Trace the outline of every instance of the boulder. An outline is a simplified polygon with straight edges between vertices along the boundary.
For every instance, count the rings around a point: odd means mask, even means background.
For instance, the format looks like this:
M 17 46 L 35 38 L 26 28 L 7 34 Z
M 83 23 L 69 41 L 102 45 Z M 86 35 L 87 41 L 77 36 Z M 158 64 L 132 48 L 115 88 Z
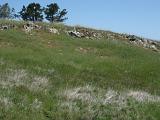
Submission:
M 59 34 L 59 31 L 53 27 L 48 29 L 50 30 L 49 31 L 50 33 Z
M 26 33 L 32 32 L 30 31 L 34 28 L 27 25 L 24 25 L 23 27 Z
M 40 26 L 35 24 L 34 27 L 34 29 L 39 30 L 43 27 Z
M 6 25 L 0 24 L 0 30 L 4 30 L 13 29 L 17 27 L 13 24 L 4 24 Z
M 84 38 L 91 39 L 99 39 L 103 37 L 102 33 L 94 31 L 95 30 L 89 30 L 91 29 L 76 27 L 78 28 L 74 28 L 74 30 L 66 32 L 71 36 L 81 38 L 86 37 Z
M 3 30 L 8 30 L 9 28 L 9 26 L 7 25 L 1 25 L 0 29 Z
M 71 36 L 81 38 L 85 36 L 81 33 L 76 31 L 68 31 L 68 34 Z
M 42 27 L 30 21 L 25 25 L 31 29 L 40 30 Z
M 9 29 L 9 26 L 6 25 L 1 27 L 3 28 L 1 29 L 5 30 Z

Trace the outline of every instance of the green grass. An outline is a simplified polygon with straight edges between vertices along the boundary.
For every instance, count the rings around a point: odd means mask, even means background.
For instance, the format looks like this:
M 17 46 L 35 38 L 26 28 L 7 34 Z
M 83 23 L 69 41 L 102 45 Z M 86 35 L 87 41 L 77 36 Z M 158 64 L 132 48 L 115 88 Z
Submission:
M 0 31 L 0 81 L 1 79 L 0 88 L 0 119 L 5 120 L 66 120 L 84 120 L 88 119 L 99 120 L 110 120 L 114 119 L 119 120 L 160 120 L 160 102 L 152 103 L 140 103 L 133 100 L 128 100 L 126 107 L 119 110 L 114 105 L 90 104 L 84 102 L 80 100 L 74 100 L 76 110 L 75 111 L 66 107 L 64 108 L 60 105 L 67 100 L 64 97 L 59 95 L 60 92 L 71 89 L 89 85 L 101 90 L 104 91 L 111 89 L 118 91 L 128 91 L 126 90 L 144 91 L 150 94 L 160 96 L 160 54 L 155 52 L 138 47 L 129 45 L 123 41 L 105 39 L 97 40 L 80 39 L 71 37 L 62 32 L 61 35 L 56 35 L 41 31 L 38 32 L 34 31 L 32 35 L 25 34 L 20 28 L 13 30 Z M 65 28 L 65 26 L 56 24 L 56 28 Z M 21 76 L 23 70 L 26 71 L 27 76 Z M 37 83 L 36 79 L 38 76 L 42 83 Z M 47 79 L 47 87 L 44 83 L 43 78 Z M 14 22 L 14 24 L 22 25 L 24 23 Z M 38 23 L 43 25 L 48 23 Z M 4 21 L 0 22 L 4 24 Z

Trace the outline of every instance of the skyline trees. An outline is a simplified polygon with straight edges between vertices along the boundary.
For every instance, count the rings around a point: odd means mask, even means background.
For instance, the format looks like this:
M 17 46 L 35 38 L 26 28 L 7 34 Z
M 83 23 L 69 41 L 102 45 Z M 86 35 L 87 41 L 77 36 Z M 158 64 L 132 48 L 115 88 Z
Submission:
M 3 19 L 14 19 L 15 17 L 15 9 L 10 7 L 8 3 L 4 3 L 6 4 L 0 5 L 0 18 Z
M 39 3 L 31 3 L 27 6 L 23 6 L 22 10 L 19 13 L 22 19 L 26 21 L 28 20 L 31 21 L 35 22 L 38 21 L 43 21 L 44 19 L 44 15 L 45 17 L 45 19 L 48 20 L 48 21 L 53 23 L 54 22 L 62 22 L 67 19 L 65 16 L 67 14 L 67 10 L 65 9 L 64 8 L 61 12 L 60 9 L 57 3 L 52 3 L 48 5 L 47 6 L 46 8 L 41 6 Z
M 26 8 L 23 4 L 23 7 L 21 11 L 19 13 L 22 19 L 26 21 L 34 21 L 32 22 L 38 21 L 42 21 L 43 19 L 43 9 L 39 3 L 30 3 Z
M 27 6 L 23 5 L 22 10 L 21 8 L 20 12 L 16 13 L 14 8 L 12 8 L 7 4 L 9 3 L 6 3 L 2 5 L 0 5 L 0 19 L 14 19 L 19 18 L 25 21 L 34 21 L 32 22 L 43 21 L 45 19 L 50 22 L 52 23 L 55 22 L 63 22 L 67 19 L 69 18 L 65 17 L 67 13 L 67 10 L 65 9 L 60 10 L 60 8 L 57 3 L 52 3 L 48 5 L 45 7 L 43 7 L 38 3 L 33 2 L 33 3 L 28 4 Z
M 61 10 L 63 11 L 58 10 L 60 9 L 57 3 L 52 4 L 54 3 L 49 4 L 51 5 L 47 5 L 47 6 L 44 11 L 44 12 L 46 16 L 45 18 L 49 21 L 52 22 L 62 22 L 68 18 L 63 17 L 67 14 L 67 13 L 66 9 Z

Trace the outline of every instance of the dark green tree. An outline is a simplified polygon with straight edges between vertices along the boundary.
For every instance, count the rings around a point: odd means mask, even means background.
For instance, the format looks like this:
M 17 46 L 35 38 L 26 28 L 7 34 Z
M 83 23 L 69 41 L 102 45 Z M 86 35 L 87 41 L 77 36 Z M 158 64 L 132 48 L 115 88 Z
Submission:
M 5 18 L 10 18 L 11 16 L 10 17 L 11 13 L 11 9 L 8 4 L 9 3 L 6 3 L 0 6 L 0 18 L 7 19 Z
M 64 17 L 67 13 L 66 9 L 64 9 L 61 11 L 58 10 L 60 9 L 57 3 L 51 3 L 49 6 L 48 4 L 44 11 L 45 15 L 46 15 L 46 19 L 51 22 L 62 22 L 68 18 L 64 18 Z
M 62 12 L 61 10 L 57 16 L 59 18 L 55 21 L 60 22 L 62 22 L 66 20 L 67 19 L 69 19 L 64 16 L 67 14 L 67 10 L 65 9 L 62 10 Z
M 28 19 L 28 15 L 26 7 L 23 5 L 23 7 L 21 11 L 19 13 L 21 18 L 25 21 L 29 20 Z
M 42 21 L 43 20 L 43 16 L 42 12 L 43 14 L 43 9 L 42 9 L 40 4 L 38 3 L 30 3 L 27 7 L 23 6 L 22 10 L 19 12 L 22 19 L 25 20 L 34 21 L 32 22 L 37 21 Z

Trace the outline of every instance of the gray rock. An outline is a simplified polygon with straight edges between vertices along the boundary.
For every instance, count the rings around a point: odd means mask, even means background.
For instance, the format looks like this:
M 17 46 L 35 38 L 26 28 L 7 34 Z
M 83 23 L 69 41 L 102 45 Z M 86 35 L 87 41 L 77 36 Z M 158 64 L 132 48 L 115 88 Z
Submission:
M 80 38 L 84 37 L 83 33 L 82 33 L 75 31 L 68 31 L 68 34 L 71 36 Z
M 59 31 L 53 27 L 48 29 L 50 30 L 49 31 L 50 33 L 59 34 Z

